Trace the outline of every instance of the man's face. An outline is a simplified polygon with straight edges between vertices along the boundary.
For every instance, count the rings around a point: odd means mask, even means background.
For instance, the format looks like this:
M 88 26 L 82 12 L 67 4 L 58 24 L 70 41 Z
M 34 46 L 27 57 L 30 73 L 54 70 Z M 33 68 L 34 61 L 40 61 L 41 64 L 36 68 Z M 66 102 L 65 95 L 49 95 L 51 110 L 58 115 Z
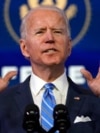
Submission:
M 64 63 L 66 59 L 70 54 L 71 50 L 71 44 L 70 39 L 67 34 L 66 24 L 64 19 L 61 14 L 60 15 L 57 11 L 43 10 L 38 10 L 31 14 L 27 21 L 27 29 L 26 27 L 27 33 L 26 38 L 21 40 L 20 43 L 23 55 L 29 58 L 30 58 L 31 63 L 34 67 L 34 65 L 45 66 L 50 66 L 55 65 L 64 64 Z

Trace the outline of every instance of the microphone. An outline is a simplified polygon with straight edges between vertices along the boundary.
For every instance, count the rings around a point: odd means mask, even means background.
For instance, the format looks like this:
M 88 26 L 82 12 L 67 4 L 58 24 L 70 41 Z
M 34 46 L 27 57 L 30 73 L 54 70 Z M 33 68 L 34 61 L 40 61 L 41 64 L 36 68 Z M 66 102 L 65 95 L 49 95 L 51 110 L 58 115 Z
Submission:
M 71 124 L 70 123 L 69 115 L 68 110 L 66 106 L 62 104 L 59 104 L 55 106 L 53 114 L 54 120 L 54 127 L 55 129 L 60 131 L 60 133 L 64 133 L 67 132 L 67 131 Z
M 42 133 L 46 133 L 46 131 L 40 126 L 39 119 L 40 115 L 39 114 L 39 107 L 38 109 L 37 105 L 33 104 L 30 104 L 26 106 L 24 114 L 23 123 L 23 129 L 26 130 L 27 133 L 31 133 L 35 132 Z

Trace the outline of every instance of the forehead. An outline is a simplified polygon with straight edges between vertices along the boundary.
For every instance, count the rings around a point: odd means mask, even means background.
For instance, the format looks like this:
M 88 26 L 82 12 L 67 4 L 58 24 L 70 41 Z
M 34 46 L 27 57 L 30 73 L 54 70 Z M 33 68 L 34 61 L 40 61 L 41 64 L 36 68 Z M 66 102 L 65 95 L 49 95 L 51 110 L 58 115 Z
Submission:
M 34 12 L 34 10 L 30 12 L 28 16 L 27 17 L 26 22 L 27 20 L 27 26 L 31 26 L 33 24 L 38 24 L 43 23 L 46 24 L 44 23 L 53 24 L 58 24 L 56 23 L 62 24 L 60 23 L 65 24 L 66 24 L 66 22 L 65 18 L 60 11 L 47 9 L 40 9 L 36 10 Z

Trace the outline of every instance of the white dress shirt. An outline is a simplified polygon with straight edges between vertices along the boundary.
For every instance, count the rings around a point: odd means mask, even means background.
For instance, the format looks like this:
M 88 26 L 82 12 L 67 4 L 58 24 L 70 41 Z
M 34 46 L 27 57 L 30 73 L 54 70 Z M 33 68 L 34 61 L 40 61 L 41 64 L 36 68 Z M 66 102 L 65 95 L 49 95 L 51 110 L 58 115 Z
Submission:
M 66 69 L 63 74 L 55 80 L 52 82 L 55 86 L 54 90 L 53 91 L 55 97 L 56 103 L 57 104 L 65 104 L 66 102 L 67 95 L 68 89 L 68 85 L 69 87 L 66 74 Z M 38 77 L 34 74 L 32 72 L 30 80 L 30 87 L 34 103 L 39 107 L 40 113 L 41 111 L 41 107 L 42 97 L 44 92 L 44 88 L 43 87 L 46 83 L 46 82 Z

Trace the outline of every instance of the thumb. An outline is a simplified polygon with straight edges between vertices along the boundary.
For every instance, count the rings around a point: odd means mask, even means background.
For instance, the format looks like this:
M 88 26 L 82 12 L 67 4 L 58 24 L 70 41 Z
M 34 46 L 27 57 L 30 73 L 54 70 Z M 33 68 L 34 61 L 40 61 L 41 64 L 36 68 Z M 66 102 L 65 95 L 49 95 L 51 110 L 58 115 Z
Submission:
M 80 70 L 80 71 L 87 81 L 91 81 L 93 78 L 91 73 L 87 70 L 83 68 Z
M 9 84 L 9 82 L 13 77 L 17 75 L 17 71 L 11 71 L 7 73 L 3 78 L 3 80 L 7 83 L 8 82 Z

